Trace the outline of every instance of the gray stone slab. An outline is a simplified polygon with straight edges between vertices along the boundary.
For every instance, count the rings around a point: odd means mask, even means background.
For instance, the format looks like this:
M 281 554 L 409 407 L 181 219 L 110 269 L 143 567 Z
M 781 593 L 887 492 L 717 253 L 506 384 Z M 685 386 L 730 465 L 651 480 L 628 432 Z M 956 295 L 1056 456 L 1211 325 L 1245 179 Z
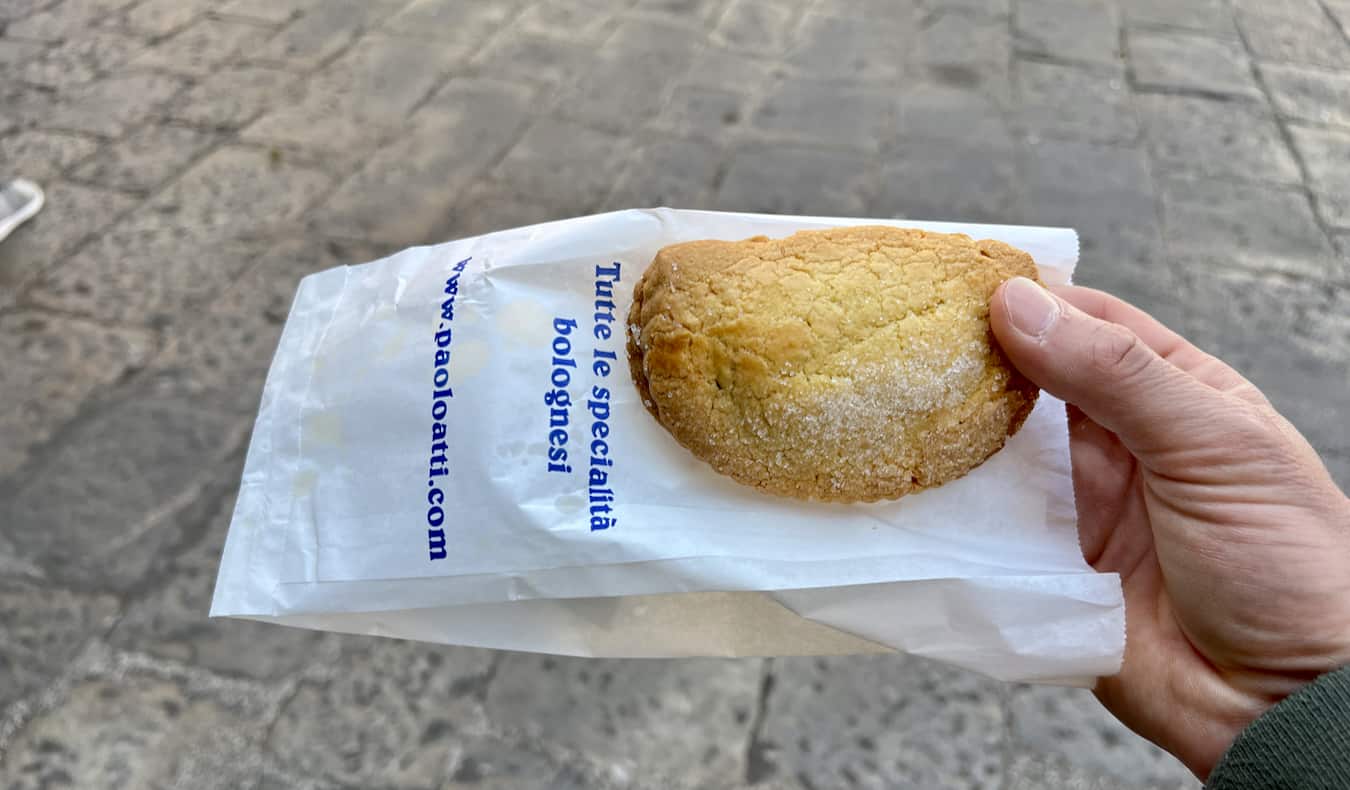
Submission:
M 1018 3 L 1015 18 L 1016 48 L 1018 52 L 1072 60 L 1110 64 L 1118 63 L 1120 59 L 1119 22 L 1114 8 L 1099 0 L 1025 0 Z
M 997 100 L 975 89 L 965 89 L 936 84 L 922 84 L 904 92 L 899 101 L 899 141 L 926 140 L 943 141 L 956 140 L 980 140 L 1005 137 L 1009 131 L 1006 109 Z
M 678 82 L 695 58 L 694 36 L 689 29 L 656 18 L 622 22 L 609 37 L 616 45 L 601 47 L 586 73 L 570 88 L 559 95 L 556 106 L 559 114 L 597 128 L 618 132 L 627 132 L 658 114 L 672 85 Z
M 306 69 L 313 68 L 350 45 L 363 29 L 379 23 L 407 5 L 406 0 L 330 0 L 316 6 L 301 9 L 301 15 L 286 25 L 263 46 L 251 53 L 250 57 L 262 60 L 279 61 L 294 67 Z
M 673 71 L 638 53 L 622 52 L 614 57 L 604 53 L 592 61 L 589 68 L 577 82 L 562 94 L 558 102 L 558 113 L 567 118 L 616 133 L 626 133 L 657 115 L 663 106 L 668 87 L 680 77 L 680 69 Z M 599 91 L 594 86 L 608 86 Z
M 1164 787 L 1193 788 L 1199 786 L 1187 769 L 1175 758 L 1129 731 L 1106 711 L 1087 690 L 1051 687 L 1017 686 L 1012 689 L 1010 730 L 1016 746 L 1035 753 L 1064 757 L 1069 764 L 1087 768 L 1127 787 Z
M 91 137 L 75 134 L 29 130 L 0 138 L 0 162 L 6 163 L 6 168 L 33 180 L 41 182 L 57 178 L 69 167 L 92 154 L 98 147 L 98 142 Z
M 268 243 L 250 254 L 240 251 L 229 285 L 217 289 L 198 311 L 177 321 L 165 342 L 165 348 L 139 377 L 146 391 L 156 398 L 185 398 L 220 413 L 242 417 L 256 416 L 264 380 L 302 276 L 336 266 L 370 262 L 389 254 L 389 248 L 345 240 L 319 240 L 299 237 Z M 229 475 L 229 483 L 239 475 Z
M 7 73 L 13 73 L 26 67 L 28 63 L 39 59 L 47 51 L 47 46 L 42 42 L 7 39 L 0 39 L 0 68 L 4 68 Z
M 556 35 L 561 31 L 565 31 L 569 39 L 582 42 L 599 43 L 611 28 L 609 24 L 617 8 L 615 4 L 610 3 L 578 2 L 574 0 L 538 0 L 527 5 L 511 25 L 525 32 L 547 35 Z M 629 41 L 625 37 L 615 36 L 613 40 L 617 46 L 641 48 L 640 40 Z
M 281 104 L 246 128 L 243 135 L 247 140 L 288 145 L 319 152 L 349 154 L 373 147 L 377 142 L 396 135 L 404 126 L 404 117 L 442 81 L 442 74 L 452 66 L 435 42 L 423 39 L 405 39 L 373 34 L 358 42 L 307 83 L 304 98 L 296 104 Z M 325 133 L 318 137 L 312 131 L 322 127 Z
M 506 654 L 487 692 L 485 707 L 489 721 L 509 733 L 524 735 L 563 755 L 579 757 L 602 773 L 650 786 L 719 787 L 737 784 L 746 776 L 746 746 L 757 704 L 761 677 L 759 661 L 702 659 L 668 660 L 605 660 Z
M 1146 157 L 1135 148 L 1066 141 L 1043 141 L 1024 150 L 1020 171 L 1021 221 L 1031 224 L 1074 227 L 1080 234 L 1080 258 L 1084 269 L 1099 266 L 1118 271 L 1136 273 L 1154 268 L 1148 264 L 1161 258 L 1161 244 L 1156 199 Z
M 1290 133 L 1308 172 L 1311 188 L 1315 196 L 1319 213 L 1328 224 L 1339 227 L 1350 228 L 1350 131 L 1342 130 L 1319 129 L 1291 125 Z
M 337 172 L 348 172 L 358 166 L 382 142 L 396 136 L 402 117 L 363 109 L 342 95 L 306 93 L 303 98 L 292 104 L 281 103 L 246 126 L 239 134 L 243 142 L 268 147 L 282 155 L 294 154 L 308 162 L 321 161 Z M 315 135 L 313 130 L 322 128 L 323 135 Z
M 273 24 L 282 24 L 300 16 L 304 11 L 314 7 L 323 0 L 229 0 L 218 7 L 218 12 L 223 15 L 247 18 Z
M 1270 92 L 1275 109 L 1281 115 L 1291 119 L 1316 124 L 1327 124 L 1350 128 L 1350 73 L 1327 71 L 1313 68 L 1275 64 L 1261 64 L 1261 74 Z
M 101 408 L 92 417 L 76 422 L 34 462 L 3 486 L 0 515 L 18 558 L 39 566 L 49 578 L 77 589 L 125 591 L 141 583 L 163 554 L 181 542 L 189 525 L 174 520 L 174 514 L 192 505 L 196 494 L 209 484 L 217 484 L 222 460 L 242 445 L 243 425 L 236 419 L 228 419 L 186 399 L 155 398 L 143 392 L 122 391 L 119 397 L 100 397 Z
M 332 680 L 302 683 L 285 705 L 266 742 L 283 769 L 302 776 L 314 776 L 358 787 L 439 788 L 448 778 L 448 763 L 463 734 L 482 730 L 482 687 L 491 680 L 492 653 L 470 648 L 444 647 L 386 639 L 347 637 L 342 655 L 331 662 Z
M 1253 103 L 1216 101 L 1212 99 L 1166 95 L 1140 96 L 1137 103 L 1152 153 L 1161 167 L 1173 171 L 1232 177 L 1236 179 L 1296 184 L 1300 179 L 1299 170 L 1273 119 L 1262 106 Z
M 721 157 L 720 149 L 710 144 L 682 139 L 663 138 L 647 141 L 637 147 L 604 204 L 604 208 L 616 209 L 668 206 L 682 208 L 699 208 L 709 201 Z
M 468 186 L 506 152 L 528 120 L 532 92 L 511 85 L 479 80 L 454 80 L 411 119 L 402 136 L 375 152 L 358 171 L 317 208 L 313 216 L 319 228 L 332 234 L 409 245 L 438 241 L 430 234 L 441 225 Z
M 60 89 L 88 82 L 124 63 L 146 47 L 142 40 L 115 31 L 96 29 L 88 31 L 50 48 L 13 71 L 19 78 L 29 83 Z
M 1282 353 L 1289 353 L 1290 349 L 1308 351 L 1306 340 L 1312 326 L 1305 317 L 1322 311 L 1331 303 L 1324 284 L 1303 279 L 1294 279 L 1271 273 L 1229 269 L 1208 258 L 1178 258 L 1173 264 L 1188 275 L 1186 294 L 1194 306 L 1183 331 L 1196 345 L 1215 354 L 1245 374 L 1266 351 L 1261 348 L 1260 336 L 1267 332 L 1266 346 L 1278 344 Z
M 712 36 L 715 42 L 739 52 L 756 52 L 764 54 L 776 54 L 782 52 L 790 38 L 795 20 L 792 8 L 751 0 L 732 0 L 717 23 Z
M 635 8 L 638 12 L 668 15 L 676 20 L 683 21 L 694 20 L 704 25 L 717 20 L 727 4 L 727 0 L 637 0 Z
M 1324 0 L 1323 4 L 1327 10 L 1337 22 L 1343 31 L 1350 35 L 1350 0 Z
M 38 281 L 28 296 L 33 303 L 54 310 L 124 325 L 151 327 L 173 323 L 188 305 L 210 298 L 226 282 L 248 266 L 256 254 L 256 247 L 236 242 L 232 238 L 201 227 L 178 226 L 175 215 L 145 212 L 94 240 Z M 114 299 L 107 296 L 114 287 L 118 296 Z
M 0 479 L 9 476 L 26 460 L 29 450 L 52 437 L 53 433 L 77 414 L 84 402 L 129 372 L 143 366 L 155 348 L 155 340 L 149 332 L 111 327 L 35 311 L 20 311 L 0 314 L 0 355 L 6 360 L 0 371 L 0 390 L 9 393 L 0 406 Z
M 430 234 L 442 241 L 479 235 L 490 232 L 576 216 L 570 203 L 561 201 L 554 203 L 542 201 L 536 196 L 517 192 L 512 185 L 498 181 L 482 180 L 470 187 L 448 216 Z
M 796 40 L 787 53 L 786 62 L 804 73 L 821 76 L 882 81 L 895 79 L 903 73 L 906 53 L 914 32 L 909 25 L 883 22 L 877 18 L 829 16 L 812 12 L 804 18 L 799 27 Z
M 980 788 L 998 786 L 1002 777 L 1002 746 L 1004 738 L 1003 685 L 986 678 L 916 658 L 899 656 L 776 659 L 762 722 L 751 748 L 753 777 L 800 776 L 807 787 L 927 787 Z
M 1007 20 L 999 17 L 944 12 L 932 19 L 915 38 L 915 45 L 910 54 L 917 73 L 931 78 L 944 85 L 967 89 L 977 89 L 998 97 L 1006 97 L 1010 90 L 1008 71 L 1012 42 Z
M 1184 333 L 1195 310 L 1190 298 L 1190 280 L 1185 271 L 1178 272 L 1163 250 L 1156 237 L 1143 242 L 1129 240 L 1115 245 L 1126 248 L 1119 255 L 1095 240 L 1092 247 L 1083 251 L 1074 275 L 1075 284 L 1106 291 L 1141 309 L 1169 328 Z M 1144 247 L 1142 254 L 1134 250 Z M 1150 233 L 1157 234 L 1156 227 Z
M 125 613 L 107 636 L 112 647 L 206 668 L 221 674 L 275 681 L 320 659 L 316 650 L 324 637 L 320 632 L 241 620 L 207 617 L 225 536 L 232 511 L 233 497 L 227 497 L 222 507 L 209 522 L 201 545 L 163 569 L 161 584 L 128 605 Z M 238 467 L 228 468 L 231 479 L 238 478 Z
M 881 182 L 877 199 L 869 204 L 869 211 L 879 216 L 917 219 L 978 222 L 1015 222 L 1018 216 L 1016 204 L 1016 150 L 1011 137 L 991 136 L 984 139 L 958 138 L 946 141 L 913 141 L 902 143 L 881 171 Z
M 251 66 L 235 66 L 219 69 L 180 94 L 165 112 L 174 119 L 202 126 L 233 129 L 245 126 L 267 109 L 299 102 L 305 93 L 303 83 L 295 74 L 279 69 Z
M 1004 790 L 1200 790 L 1201 786 L 1198 780 L 1179 777 L 1174 781 L 1165 781 L 1161 783 L 1150 783 L 1146 781 L 1126 781 L 1095 769 L 1082 766 L 1079 762 L 1060 755 L 1046 755 L 1019 751 L 1013 754 L 1008 761 Z
M 564 207 L 572 214 L 584 214 L 601 199 L 612 184 L 614 174 L 625 153 L 625 144 L 620 138 L 568 121 L 541 119 L 530 128 L 494 171 L 493 178 L 506 184 L 517 193 L 531 196 L 537 201 Z
M 1006 19 L 1010 14 L 1010 0 L 944 0 L 940 7 L 948 11 L 958 11 L 995 17 L 1002 17 Z
M 8 23 L 31 15 L 39 11 L 50 0 L 13 0 L 0 7 L 0 22 Z
M 77 180 L 123 191 L 149 191 L 176 175 L 218 140 L 214 135 L 183 127 L 163 125 L 151 125 L 141 129 L 122 140 L 105 145 L 101 151 L 70 170 L 71 176 Z
M 440 52 L 440 62 L 461 62 L 479 51 L 518 14 L 520 2 L 465 3 L 442 0 L 417 0 L 386 19 L 379 29 L 402 37 L 415 37 L 433 41 Z M 512 32 L 519 32 L 520 28 L 513 26 Z
M 830 3 L 814 3 L 814 10 L 843 18 L 851 18 L 904 26 L 912 26 L 916 24 L 919 11 L 913 4 L 904 4 L 896 3 L 891 0 L 830 0 Z M 978 3 L 980 0 L 966 0 L 971 3 Z
M 313 95 L 329 94 L 339 97 L 344 107 L 366 106 L 372 116 L 379 113 L 401 116 L 409 112 L 441 82 L 442 75 L 449 73 L 458 61 L 437 42 L 371 34 L 361 39 L 309 81 L 309 93 Z
M 1250 63 L 1239 40 L 1228 38 L 1217 38 L 1190 33 L 1163 31 L 1132 32 L 1129 37 L 1129 52 L 1133 82 L 1136 87 L 1143 90 L 1183 91 L 1257 99 L 1262 97 L 1252 72 Z
M 37 581 L 3 580 L 0 584 L 0 661 L 6 683 L 0 685 L 0 710 L 20 699 L 29 698 L 50 684 L 66 667 L 88 640 L 104 632 L 116 622 L 119 606 L 115 598 L 108 595 L 84 595 L 72 593 Z
M 1099 142 L 1129 142 L 1137 138 L 1140 129 L 1130 99 L 1130 93 L 1123 71 L 1118 69 L 1085 68 L 1078 65 L 1018 59 L 1015 72 L 1019 94 L 1016 116 L 1018 126 L 1027 134 L 1038 137 L 1060 137 Z
M 123 24 L 130 29 L 145 34 L 157 37 L 167 36 L 185 27 L 212 5 L 202 0 L 144 0 L 139 2 L 122 16 Z
M 1335 323 L 1318 316 L 1334 316 L 1345 308 L 1345 302 L 1332 299 L 1322 284 L 1211 266 L 1208 261 L 1198 261 L 1188 297 L 1193 311 L 1185 333 L 1205 349 L 1225 360 L 1259 387 L 1281 413 L 1320 447 L 1333 449 L 1343 454 L 1350 448 L 1350 428 L 1342 417 L 1350 406 L 1350 351 L 1338 341 L 1338 334 L 1318 335 L 1316 330 L 1335 328 Z
M 298 235 L 242 258 L 239 268 L 228 271 L 228 287 L 209 273 L 198 276 L 211 282 L 210 300 L 202 300 L 201 308 L 179 318 L 166 340 L 164 350 L 141 375 L 147 391 L 158 397 L 190 399 L 220 413 L 249 418 L 256 414 L 264 381 L 300 280 L 308 274 L 341 265 L 365 263 L 383 257 L 391 250 L 362 241 L 319 240 Z
M 776 144 L 746 146 L 734 152 L 713 202 L 714 207 L 721 210 L 797 214 L 860 216 L 876 187 L 876 163 L 874 158 L 840 151 Z
M 1334 361 L 1350 361 L 1350 291 L 1344 288 L 1334 288 L 1299 294 L 1303 299 L 1303 309 L 1293 337 L 1300 341 L 1300 345 L 1313 355 Z M 1350 459 L 1350 449 L 1343 445 L 1346 435 L 1341 433 L 1338 440 L 1334 437 L 1309 436 L 1315 447 L 1328 450 Z
M 1170 253 L 1187 257 L 1213 257 L 1222 267 L 1233 265 L 1265 271 L 1281 271 L 1305 277 L 1327 280 L 1333 273 L 1333 248 L 1317 223 L 1305 190 L 1219 181 L 1172 178 L 1164 180 L 1162 191 L 1165 237 Z
M 73 684 L 55 708 L 40 713 L 17 734 L 0 766 L 0 784 L 22 790 L 61 786 L 80 787 L 185 787 L 220 790 L 252 786 L 261 772 L 259 745 L 266 729 L 259 722 L 269 706 L 265 695 L 252 689 L 227 686 L 223 692 L 211 693 L 173 679 L 138 673 L 122 677 L 90 677 Z
M 1333 68 L 1350 68 L 1350 42 L 1332 19 L 1325 14 L 1317 0 L 1285 0 L 1279 3 L 1269 3 L 1258 0 L 1238 0 L 1237 4 L 1237 18 L 1248 45 L 1256 58 L 1263 60 L 1280 61 Z
M 201 77 L 212 74 L 216 69 L 240 53 L 252 51 L 273 32 L 270 28 L 249 22 L 231 21 L 203 17 L 132 60 L 130 66 L 157 69 Z
M 1343 492 L 1350 491 L 1350 455 L 1333 455 L 1324 453 L 1322 457 L 1325 464 L 1334 481 L 1336 482 Z
M 744 121 L 746 108 L 750 105 L 750 98 L 739 91 L 693 85 L 682 85 L 674 89 L 669 100 L 656 123 L 665 130 L 688 137 L 717 141 L 723 140 Z
M 150 210 L 166 217 L 159 222 L 179 230 L 237 235 L 252 235 L 290 227 L 290 223 L 332 187 L 332 178 L 315 169 L 299 165 L 256 148 L 229 146 L 217 149 L 196 163 L 147 205 Z M 137 218 L 145 224 L 154 224 L 152 220 Z
M 41 212 L 13 232 L 0 247 L 0 305 L 12 304 L 19 288 L 63 260 L 64 256 L 111 223 L 135 204 L 135 199 L 123 194 L 59 181 L 44 182 L 46 201 Z
M 1173 0 L 1130 0 L 1119 5 L 1126 25 L 1160 26 L 1189 29 L 1233 37 L 1237 34 L 1232 11 L 1224 0 L 1192 0 L 1188 2 L 1177 2 Z
M 719 89 L 730 88 L 752 93 L 768 82 L 771 72 L 783 71 L 776 61 L 744 55 L 716 47 L 700 46 L 695 49 L 692 61 L 681 82 L 689 85 Z
M 531 33 L 512 31 L 492 38 L 474 60 L 475 67 L 483 74 L 498 78 L 508 78 L 553 85 L 570 85 L 580 77 L 590 65 L 594 56 L 594 49 L 571 40 Z
M 893 136 L 896 122 L 897 101 L 893 94 L 878 90 L 860 89 L 838 81 L 795 78 L 780 82 L 765 95 L 750 120 L 751 127 L 758 132 L 771 137 L 831 147 L 852 148 L 876 153 L 885 141 Z
M 135 0 L 67 0 L 54 8 L 47 0 L 43 0 L 28 9 L 37 13 L 21 13 L 22 9 L 6 4 L 0 11 L 0 16 L 13 10 L 17 21 L 10 22 L 5 28 L 6 35 L 24 39 L 54 42 L 76 37 L 110 14 L 128 5 Z M 49 6 L 41 11 L 36 10 L 41 5 Z M 26 0 L 16 5 L 22 6 L 27 4 Z
M 10 81 L 2 81 L 0 85 L 0 134 L 36 126 L 39 120 L 46 121 L 56 101 L 52 92 L 28 85 Z
M 45 119 L 51 127 L 113 137 L 123 134 L 131 127 L 152 117 L 182 89 L 185 83 L 181 78 L 158 73 L 138 72 L 113 76 L 63 92 L 58 103 Z
M 152 325 L 172 322 L 188 305 L 212 295 L 257 256 L 258 247 L 275 242 L 275 235 L 293 231 L 293 220 L 332 186 L 328 178 L 311 170 L 272 163 L 265 153 L 248 149 L 221 149 L 199 162 L 186 175 L 159 194 L 150 205 L 85 248 L 43 280 L 31 294 L 32 301 L 51 308 L 128 325 Z M 107 298 L 109 284 L 116 284 L 120 298 Z M 259 236 L 258 242 L 240 243 L 238 237 Z
M 443 790 L 511 790 L 515 788 L 536 787 L 554 790 L 601 790 L 631 786 L 624 778 L 603 775 L 577 758 L 560 758 L 526 741 L 485 734 L 468 736 L 461 739 L 449 769 L 449 783 L 443 786 Z

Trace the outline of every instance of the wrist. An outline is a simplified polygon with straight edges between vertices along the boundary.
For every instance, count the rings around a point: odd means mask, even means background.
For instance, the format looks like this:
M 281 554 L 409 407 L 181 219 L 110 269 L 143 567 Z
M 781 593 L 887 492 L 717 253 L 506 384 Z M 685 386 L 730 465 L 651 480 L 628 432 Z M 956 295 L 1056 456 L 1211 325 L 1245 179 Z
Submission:
M 1208 775 L 1207 787 L 1213 790 L 1226 790 L 1255 786 L 1306 787 L 1342 787 L 1350 785 L 1350 716 L 1350 667 L 1343 667 L 1324 674 L 1271 708 L 1239 733 Z

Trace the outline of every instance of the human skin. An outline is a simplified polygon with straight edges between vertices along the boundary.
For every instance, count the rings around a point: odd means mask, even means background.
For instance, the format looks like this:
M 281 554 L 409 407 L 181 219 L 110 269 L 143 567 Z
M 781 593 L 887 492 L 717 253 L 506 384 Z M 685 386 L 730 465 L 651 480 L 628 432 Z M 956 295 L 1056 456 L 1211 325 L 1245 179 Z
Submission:
M 1350 663 L 1350 501 L 1337 487 L 1313 448 L 1249 381 L 1136 308 L 1103 292 L 1077 287 L 1044 288 L 1020 277 L 1003 284 L 991 300 L 991 328 L 1007 356 L 1029 379 L 1068 403 L 1070 442 L 1081 542 L 1086 560 L 1098 571 L 1120 573 L 1126 601 L 1126 645 L 1122 672 L 1099 680 L 1094 693 L 1128 727 L 1174 754 L 1203 780 L 1246 724 L 1317 675 Z

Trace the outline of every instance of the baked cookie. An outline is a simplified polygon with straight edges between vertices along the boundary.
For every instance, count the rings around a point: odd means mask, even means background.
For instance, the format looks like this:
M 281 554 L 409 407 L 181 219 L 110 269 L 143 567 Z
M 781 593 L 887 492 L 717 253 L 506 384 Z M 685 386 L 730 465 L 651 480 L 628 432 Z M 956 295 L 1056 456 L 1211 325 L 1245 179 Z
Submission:
M 639 281 L 630 313 L 627 350 L 633 375 L 645 406 L 677 441 L 720 472 L 746 484 L 779 495 L 840 502 L 892 499 L 958 478 L 989 458 L 1019 429 L 1034 405 L 1039 389 L 1015 371 L 993 341 L 988 320 L 990 298 L 1000 282 L 1017 275 L 1039 280 L 1032 256 L 1002 242 L 913 229 L 869 226 L 800 232 L 783 239 L 757 237 L 738 242 L 694 241 L 662 248 Z

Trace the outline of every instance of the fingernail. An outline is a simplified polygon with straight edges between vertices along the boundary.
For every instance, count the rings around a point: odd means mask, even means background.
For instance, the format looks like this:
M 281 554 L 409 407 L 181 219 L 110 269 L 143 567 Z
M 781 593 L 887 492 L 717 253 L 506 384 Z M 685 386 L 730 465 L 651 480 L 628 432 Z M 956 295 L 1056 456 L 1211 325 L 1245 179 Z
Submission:
M 1047 332 L 1061 313 L 1059 302 L 1042 287 L 1029 279 L 1022 277 L 1014 277 L 1004 285 L 1004 298 L 1010 321 L 1015 328 L 1024 334 L 1039 338 Z

